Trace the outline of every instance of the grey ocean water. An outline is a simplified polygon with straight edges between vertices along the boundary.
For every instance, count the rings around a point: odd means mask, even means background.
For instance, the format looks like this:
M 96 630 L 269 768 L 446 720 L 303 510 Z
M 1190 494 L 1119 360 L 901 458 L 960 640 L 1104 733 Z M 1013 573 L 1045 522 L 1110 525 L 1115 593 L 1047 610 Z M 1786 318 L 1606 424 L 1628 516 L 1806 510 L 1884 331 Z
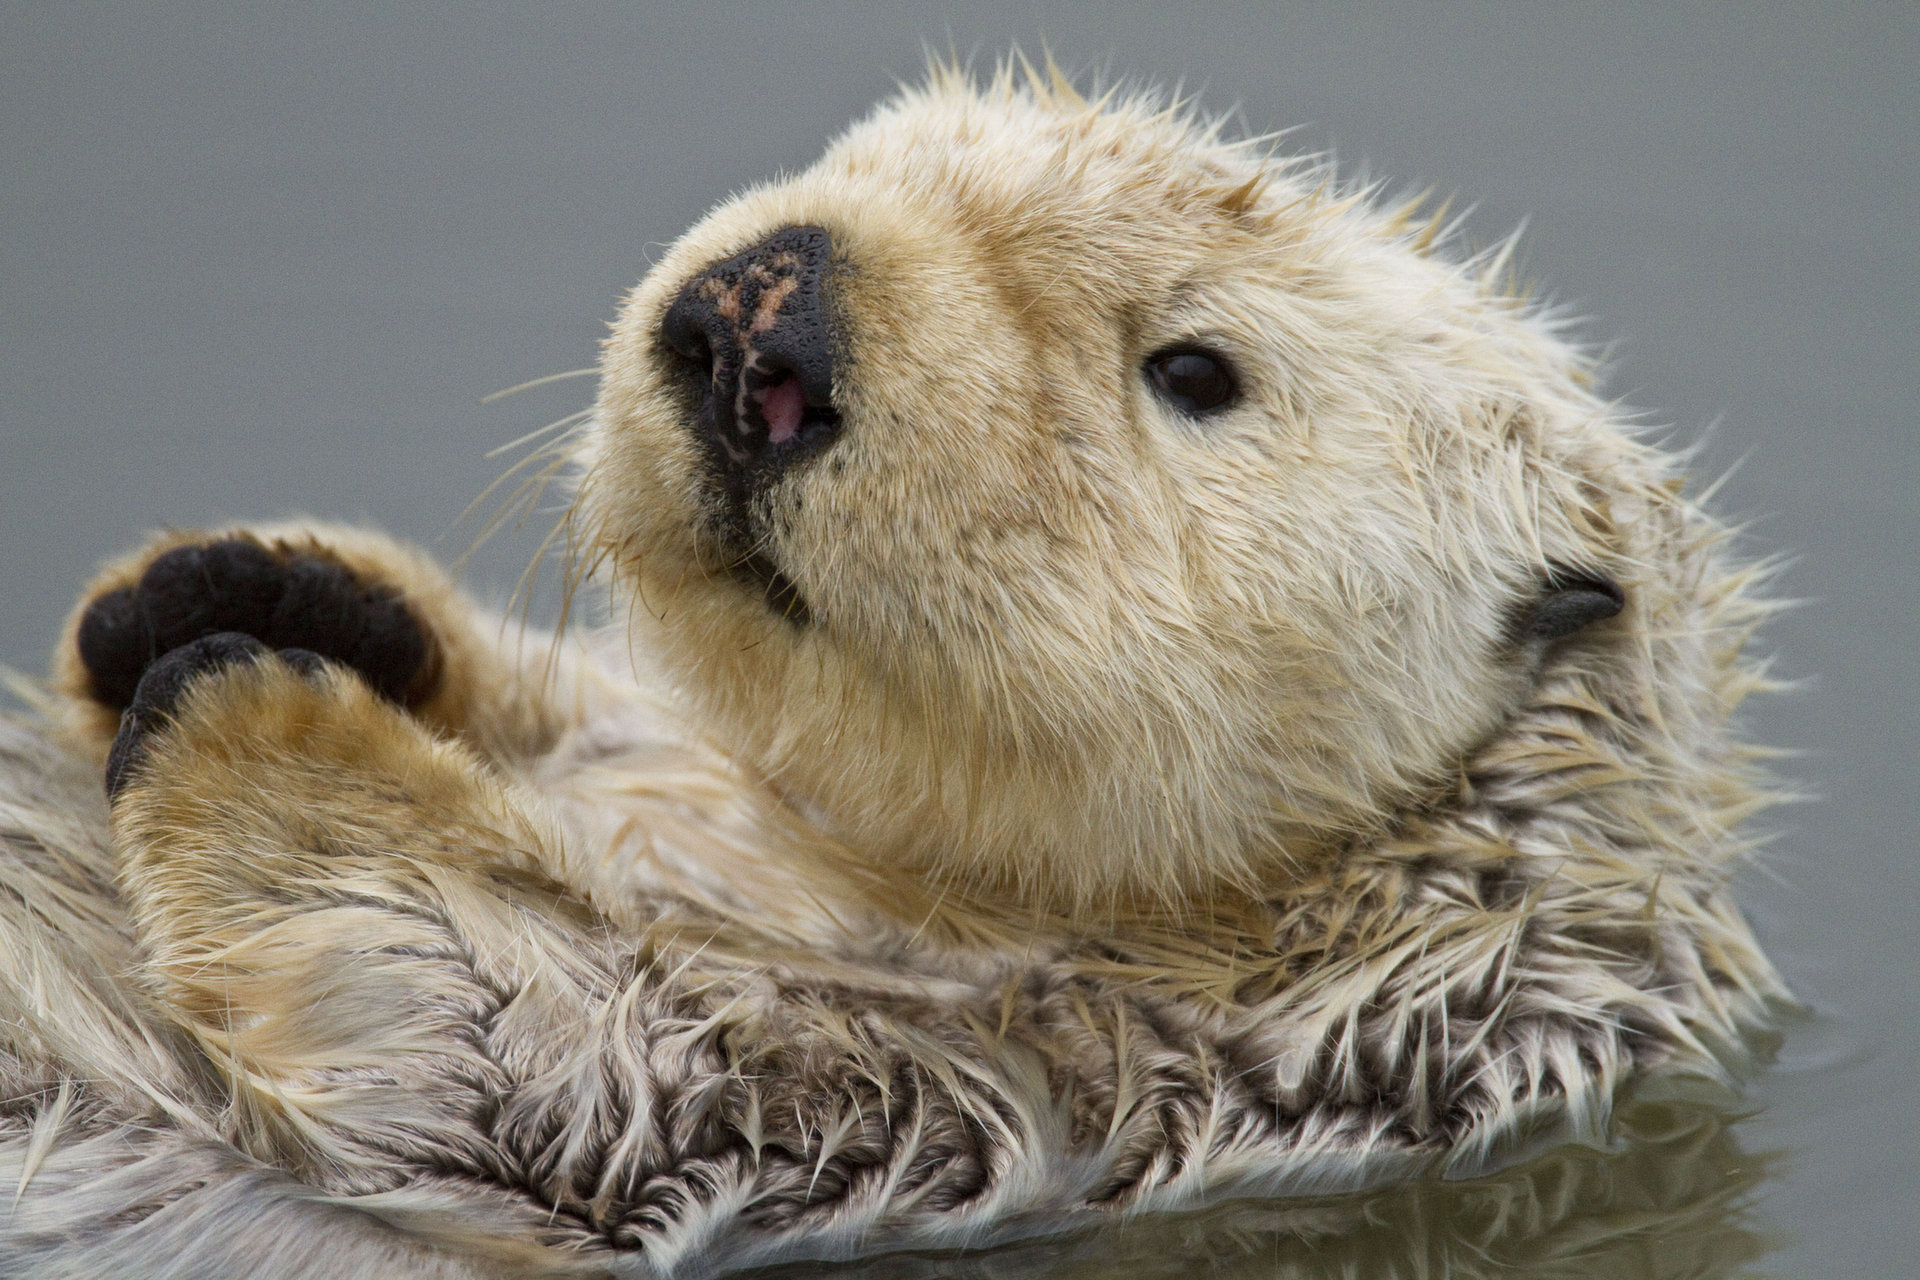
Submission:
M 69 601 L 94 564 L 153 526 L 305 513 L 375 522 L 456 556 L 468 541 L 453 521 L 498 469 L 486 450 L 585 403 L 589 383 L 561 383 L 483 406 L 487 392 L 590 363 L 617 298 L 665 243 L 730 190 L 808 162 L 828 136 L 920 66 L 923 41 L 991 54 L 1016 39 L 1078 65 L 1184 83 L 1255 130 L 1299 126 L 1293 141 L 1404 187 L 1460 192 L 1482 244 L 1527 221 L 1525 268 L 1613 353 L 1609 388 L 1686 442 L 1703 440 L 1699 474 L 1728 477 L 1715 505 L 1751 522 L 1752 549 L 1797 554 L 1781 590 L 1806 602 L 1765 637 L 1801 690 L 1753 706 L 1750 724 L 1818 798 L 1785 813 L 1743 896 L 1810 1011 L 1744 1103 L 1648 1099 L 1627 1116 L 1638 1138 L 1613 1155 L 1571 1150 L 1489 1182 L 1401 1189 L 1363 1202 L 1248 1207 L 977 1258 L 880 1262 L 865 1275 L 1913 1275 L 1920 1263 L 1920 856 L 1916 856 L 1920 444 L 1920 6 L 1388 5 L 735 4 L 542 6 L 140 3 L 0 4 L 0 663 L 39 671 Z M 504 596 L 538 539 L 532 528 L 498 538 L 473 561 L 469 579 Z

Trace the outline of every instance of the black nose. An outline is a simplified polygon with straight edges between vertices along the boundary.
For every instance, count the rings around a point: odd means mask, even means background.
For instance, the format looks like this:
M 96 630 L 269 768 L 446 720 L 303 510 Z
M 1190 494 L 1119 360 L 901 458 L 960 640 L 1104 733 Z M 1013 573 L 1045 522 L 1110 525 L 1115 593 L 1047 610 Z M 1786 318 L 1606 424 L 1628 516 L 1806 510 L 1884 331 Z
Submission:
M 721 472 L 739 483 L 756 483 L 827 443 L 838 433 L 840 419 L 832 400 L 837 340 L 828 290 L 832 242 L 827 231 L 814 225 L 782 228 L 750 249 L 708 267 L 683 288 L 664 316 L 660 337 L 685 373 L 699 406 L 695 414 Z

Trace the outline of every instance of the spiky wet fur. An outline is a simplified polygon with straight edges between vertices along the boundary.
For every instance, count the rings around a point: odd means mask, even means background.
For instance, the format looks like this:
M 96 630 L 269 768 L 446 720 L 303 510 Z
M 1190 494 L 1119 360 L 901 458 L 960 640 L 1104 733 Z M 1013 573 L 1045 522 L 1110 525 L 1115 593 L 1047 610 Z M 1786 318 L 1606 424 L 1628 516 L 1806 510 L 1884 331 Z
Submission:
M 1550 324 L 1497 285 L 1498 262 L 1447 260 L 1427 226 L 1141 101 L 1083 102 L 1064 85 L 939 73 L 842 139 L 815 170 L 723 205 L 644 282 L 609 340 L 599 410 L 579 452 L 581 554 L 626 584 L 639 653 L 619 633 L 528 655 L 418 556 L 369 534 L 309 525 L 258 531 L 263 540 L 320 543 L 412 600 L 444 655 L 441 692 L 410 718 L 340 671 L 312 681 L 272 661 L 198 681 L 109 815 L 96 772 L 110 729 L 66 643 L 46 719 L 7 726 L 0 752 L 1 1183 L 21 1192 L 0 1230 L 0 1262 L 76 1277 L 182 1257 L 183 1274 L 239 1274 L 267 1249 L 293 1274 L 358 1276 L 580 1269 L 689 1275 L 776 1259 L 984 1243 L 1115 1212 L 1189 1207 L 1231 1194 L 1320 1194 L 1422 1171 L 1487 1169 L 1534 1139 L 1604 1135 L 1618 1090 L 1648 1073 L 1719 1076 L 1782 990 L 1727 893 L 1743 823 L 1765 795 L 1729 717 L 1761 679 L 1740 650 L 1764 611 L 1666 457 L 1629 437 Z M 865 273 L 850 289 L 857 348 L 844 473 L 814 469 L 770 500 L 768 543 L 806 593 L 815 621 L 800 629 L 742 590 L 702 540 L 697 484 L 650 336 L 678 280 L 771 225 L 830 219 Z M 1248 404 L 1209 433 L 1170 420 L 1133 377 L 1139 350 L 1196 330 L 1239 345 Z M 1623 615 L 1551 647 L 1515 637 L 1512 620 L 1552 564 L 1603 570 L 1628 593 Z M 916 288 L 943 291 L 955 326 L 909 324 Z M 105 572 L 88 595 L 127 583 L 175 534 Z

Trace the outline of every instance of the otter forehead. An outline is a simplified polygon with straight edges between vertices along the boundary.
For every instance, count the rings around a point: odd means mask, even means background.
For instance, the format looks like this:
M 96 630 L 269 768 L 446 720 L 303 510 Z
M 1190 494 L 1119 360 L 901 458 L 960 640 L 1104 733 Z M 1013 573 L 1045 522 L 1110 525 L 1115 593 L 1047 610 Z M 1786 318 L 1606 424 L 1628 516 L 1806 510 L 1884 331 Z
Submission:
M 1257 154 L 1244 145 L 1222 144 L 1175 112 L 1154 110 L 1141 103 L 1088 105 L 1076 97 L 959 93 L 937 88 L 904 95 L 833 143 L 816 168 L 826 174 L 890 182 L 924 204 L 953 210 L 985 237 L 1024 240 L 1036 235 L 1095 245 L 1106 252 L 1124 251 L 1129 234 L 1152 244 L 1177 242 L 1195 255 L 1194 232 L 1231 229 L 1246 206 L 1250 187 L 1269 177 Z
M 1023 312 L 1070 300 L 1082 321 L 1122 316 L 1161 303 L 1214 272 L 1249 266 L 1247 254 L 1297 237 L 1272 214 L 1295 199 L 1275 167 L 1245 144 L 1223 144 L 1176 113 L 1136 104 L 1095 105 L 1069 98 L 963 91 L 950 84 L 904 94 L 847 132 L 803 174 L 744 192 L 686 238 L 662 265 L 664 273 L 692 271 L 790 223 L 830 228 L 848 255 L 878 251 L 878 241 L 989 280 Z

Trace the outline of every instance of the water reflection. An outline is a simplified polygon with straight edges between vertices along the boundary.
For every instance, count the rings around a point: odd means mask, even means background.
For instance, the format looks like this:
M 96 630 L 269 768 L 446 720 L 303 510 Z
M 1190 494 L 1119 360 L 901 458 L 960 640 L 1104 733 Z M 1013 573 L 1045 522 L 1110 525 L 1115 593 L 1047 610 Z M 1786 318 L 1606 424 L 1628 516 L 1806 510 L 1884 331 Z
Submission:
M 1614 1150 L 1566 1146 L 1496 1175 L 1460 1182 L 1429 1181 L 1366 1194 L 1305 1201 L 1237 1202 L 1187 1217 L 1144 1217 L 1066 1237 L 970 1254 L 894 1255 L 845 1266 L 814 1266 L 759 1273 L 763 1280 L 1089 1280 L 1101 1276 L 1139 1280 L 1192 1280 L 1196 1276 L 1274 1280 L 1470 1280 L 1475 1277 L 1696 1280 L 1737 1275 L 1767 1251 L 1768 1241 L 1752 1222 L 1751 1202 L 1774 1160 L 1742 1152 L 1733 1131 L 1735 1099 L 1719 1096 L 1633 1100 L 1619 1112 Z

